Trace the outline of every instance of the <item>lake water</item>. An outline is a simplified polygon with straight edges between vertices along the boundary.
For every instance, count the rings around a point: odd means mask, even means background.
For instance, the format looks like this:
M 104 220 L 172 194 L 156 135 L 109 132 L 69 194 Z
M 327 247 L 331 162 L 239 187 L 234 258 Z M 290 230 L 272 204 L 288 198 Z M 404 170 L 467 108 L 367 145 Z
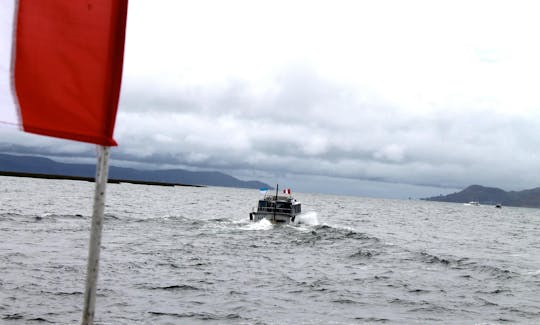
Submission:
M 266 222 L 250 223 L 247 217 L 261 195 L 257 190 L 222 188 L 163 187 L 126 184 L 109 184 L 102 247 L 95 323 L 104 324 L 347 324 L 380 323 L 397 324 L 434 323 L 465 324 L 540 323 L 540 209 L 475 206 L 419 201 L 407 201 L 296 193 L 305 213 L 298 225 L 274 226 Z M 83 297 L 94 184 L 89 182 L 0 177 L 0 324 L 80 323 Z

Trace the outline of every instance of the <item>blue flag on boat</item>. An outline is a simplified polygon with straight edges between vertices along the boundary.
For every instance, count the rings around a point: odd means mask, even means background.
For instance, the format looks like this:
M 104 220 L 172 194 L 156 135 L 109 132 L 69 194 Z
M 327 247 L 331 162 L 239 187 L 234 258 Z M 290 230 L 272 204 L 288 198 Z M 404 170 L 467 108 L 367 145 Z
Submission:
M 266 195 L 266 192 L 270 189 L 268 188 L 264 187 L 266 188 L 261 188 L 259 189 L 260 193 L 264 195 L 265 193 Z

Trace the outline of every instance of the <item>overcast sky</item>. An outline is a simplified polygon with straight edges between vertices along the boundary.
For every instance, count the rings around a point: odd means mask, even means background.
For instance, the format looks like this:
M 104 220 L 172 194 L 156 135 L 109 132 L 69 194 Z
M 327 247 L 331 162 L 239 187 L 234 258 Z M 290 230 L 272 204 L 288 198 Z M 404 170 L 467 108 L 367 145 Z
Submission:
M 123 86 L 115 133 L 119 146 L 112 151 L 113 163 L 142 167 L 172 167 L 222 171 L 244 179 L 256 179 L 305 191 L 392 197 L 417 197 L 447 193 L 471 184 L 479 184 L 511 190 L 540 187 L 540 1 L 356 1 L 278 1 L 178 1 L 131 1 L 129 5 Z M 31 152 L 71 158 L 94 155 L 93 146 L 26 134 L 2 127 L 0 131 L 0 148 L 5 152 Z

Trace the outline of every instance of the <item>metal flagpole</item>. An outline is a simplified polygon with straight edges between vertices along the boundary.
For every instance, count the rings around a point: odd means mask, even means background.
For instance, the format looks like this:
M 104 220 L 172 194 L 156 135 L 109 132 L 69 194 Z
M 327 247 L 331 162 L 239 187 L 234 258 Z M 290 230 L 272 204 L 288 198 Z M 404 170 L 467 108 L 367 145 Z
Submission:
M 108 176 L 108 164 L 110 148 L 105 146 L 98 146 L 98 158 L 96 170 L 95 187 L 91 232 L 90 237 L 89 250 L 87 266 L 87 273 L 84 305 L 82 321 L 82 325 L 88 325 L 93 324 L 95 307 L 96 293 L 99 264 L 99 261 L 103 222 L 104 217 L 105 193 Z
M 274 207 L 273 220 L 275 222 L 276 213 L 277 207 L 278 196 L 279 184 L 277 184 L 276 187 L 275 205 Z

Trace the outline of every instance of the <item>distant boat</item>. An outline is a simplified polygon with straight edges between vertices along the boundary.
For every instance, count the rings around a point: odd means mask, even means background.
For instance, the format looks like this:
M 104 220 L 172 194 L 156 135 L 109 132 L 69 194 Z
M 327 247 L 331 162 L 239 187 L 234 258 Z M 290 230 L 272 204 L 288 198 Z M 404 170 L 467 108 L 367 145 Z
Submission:
M 496 203 L 495 208 L 502 208 L 502 205 L 501 204 L 497 204 Z
M 478 206 L 481 204 L 477 201 L 471 201 L 467 203 L 464 203 L 464 205 L 471 206 Z
M 275 195 L 271 194 L 266 194 L 263 199 L 258 201 L 257 211 L 254 211 L 249 214 L 250 221 L 256 222 L 265 219 L 269 220 L 272 223 L 276 224 L 280 223 L 287 224 L 294 222 L 297 215 L 301 214 L 301 203 L 297 201 L 291 195 L 290 189 L 283 190 L 284 195 L 278 195 L 278 188 L 277 186 Z

